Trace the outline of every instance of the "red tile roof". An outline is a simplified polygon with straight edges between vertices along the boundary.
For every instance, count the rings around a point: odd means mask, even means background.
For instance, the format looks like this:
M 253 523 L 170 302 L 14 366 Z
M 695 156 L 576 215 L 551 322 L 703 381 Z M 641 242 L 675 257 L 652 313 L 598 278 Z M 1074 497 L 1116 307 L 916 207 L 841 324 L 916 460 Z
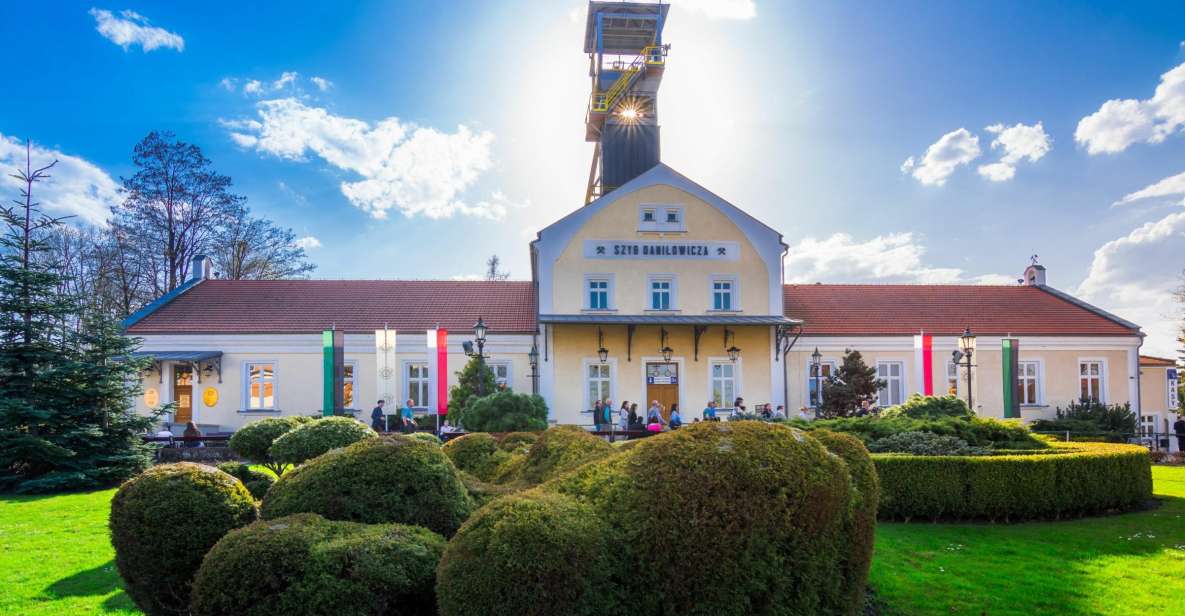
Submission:
M 784 309 L 787 316 L 805 321 L 805 335 L 913 335 L 923 331 L 938 335 L 958 335 L 969 325 L 973 333 L 1000 335 L 1132 335 L 1139 331 L 1045 289 L 1032 286 L 844 284 L 797 284 L 784 286 Z
M 1139 357 L 1139 365 L 1151 367 L 1176 367 L 1176 361 L 1171 359 L 1149 356 L 1141 355 Z
M 205 280 L 127 328 L 130 334 L 191 333 L 293 333 L 316 332 L 333 327 L 349 332 L 372 332 L 387 325 L 392 329 L 425 330 L 437 326 L 456 331 L 470 331 L 480 315 L 494 333 L 534 333 L 536 312 L 533 285 L 528 281 L 500 281 L 296 280 L 253 281 Z

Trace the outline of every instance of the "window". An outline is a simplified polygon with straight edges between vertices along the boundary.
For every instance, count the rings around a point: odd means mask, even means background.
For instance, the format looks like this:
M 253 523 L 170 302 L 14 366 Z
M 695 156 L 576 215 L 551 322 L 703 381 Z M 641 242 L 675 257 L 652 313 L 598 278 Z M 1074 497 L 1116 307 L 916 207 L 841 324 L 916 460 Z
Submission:
M 1080 399 L 1084 401 L 1089 400 L 1099 402 L 1105 402 L 1103 384 L 1104 365 L 1102 361 L 1096 360 L 1080 360 L 1079 365 L 1080 387 Z
M 1140 434 L 1143 436 L 1149 436 L 1154 435 L 1157 431 L 1157 415 L 1140 415 Z
M 594 310 L 609 310 L 610 282 L 609 278 L 587 278 L 588 300 L 587 308 Z
M 589 363 L 586 368 L 586 385 L 587 399 L 586 404 L 590 409 L 598 401 L 604 401 L 612 399 L 611 364 L 603 363 Z
M 887 383 L 880 391 L 878 395 L 878 405 L 882 407 L 894 406 L 903 403 L 904 397 L 903 362 L 877 362 L 877 377 Z
M 405 370 L 405 382 L 407 394 L 407 398 L 412 400 L 412 407 L 417 408 L 428 408 L 430 403 L 431 382 L 428 364 L 424 363 L 407 363 Z
M 680 221 L 680 211 L 677 209 L 666 209 L 666 222 L 669 224 L 678 224 Z
M 1175 410 L 1179 408 L 1179 378 L 1178 371 L 1173 368 L 1167 369 L 1168 399 L 1167 408 L 1171 410 Z
M 735 294 L 736 284 L 735 279 L 714 279 L 712 282 L 712 292 L 711 305 L 713 310 L 724 311 L 729 311 L 736 310 L 738 305 Z
M 488 364 L 495 377 L 495 381 L 498 389 L 510 389 L 512 385 L 511 372 L 511 362 L 492 362 Z
M 666 277 L 656 277 L 649 280 L 650 292 L 650 300 L 649 309 L 654 310 L 673 310 L 673 291 L 674 283 L 672 278 Z
M 638 214 L 638 231 L 643 232 L 670 233 L 679 233 L 687 231 L 684 225 L 683 207 L 676 205 L 652 204 L 644 204 L 639 207 Z
M 343 408 L 353 408 L 355 387 L 355 370 L 356 362 L 345 362 L 343 366 Z
M 959 376 L 959 366 L 951 361 L 946 364 L 946 381 L 947 387 L 946 391 L 948 395 L 958 396 Z
M 245 410 L 275 410 L 275 364 L 270 362 L 248 362 L 246 366 L 246 401 Z
M 710 371 L 711 400 L 716 402 L 719 408 L 731 408 L 738 394 L 736 374 L 737 365 L 730 361 L 711 362 Z
M 817 379 L 814 366 L 808 364 L 807 371 L 807 375 L 808 407 L 817 408 L 822 398 L 822 393 L 821 389 L 823 385 L 837 370 L 837 363 L 833 361 L 823 361 L 820 365 L 820 373 Z
M 1023 361 L 1018 363 L 1019 404 L 1032 406 L 1041 404 L 1040 370 L 1040 366 L 1039 362 L 1031 361 Z
M 642 214 L 642 221 L 645 223 L 652 223 L 656 222 L 656 213 L 654 209 L 648 209 L 643 209 Z

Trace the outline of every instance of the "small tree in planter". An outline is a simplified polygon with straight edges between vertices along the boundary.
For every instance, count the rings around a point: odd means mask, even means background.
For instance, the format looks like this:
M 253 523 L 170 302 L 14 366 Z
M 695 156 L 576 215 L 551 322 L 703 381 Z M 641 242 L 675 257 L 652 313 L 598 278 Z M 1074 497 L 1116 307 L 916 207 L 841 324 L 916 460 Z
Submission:
M 826 418 L 851 416 L 860 406 L 862 401 L 875 399 L 880 389 L 886 386 L 886 381 L 877 378 L 876 369 L 868 367 L 864 362 L 859 351 L 848 350 L 838 371 L 823 382 L 823 399 L 819 409 L 819 416 Z

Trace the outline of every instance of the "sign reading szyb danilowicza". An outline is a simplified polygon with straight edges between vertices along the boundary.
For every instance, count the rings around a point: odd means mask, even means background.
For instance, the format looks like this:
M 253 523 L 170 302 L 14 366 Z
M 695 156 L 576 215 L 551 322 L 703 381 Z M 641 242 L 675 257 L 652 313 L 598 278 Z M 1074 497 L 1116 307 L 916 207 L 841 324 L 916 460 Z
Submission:
M 725 260 L 734 261 L 739 259 L 740 246 L 738 242 L 723 242 L 680 240 L 667 241 L 659 240 L 584 240 L 584 257 L 591 259 L 667 259 L 690 260 Z

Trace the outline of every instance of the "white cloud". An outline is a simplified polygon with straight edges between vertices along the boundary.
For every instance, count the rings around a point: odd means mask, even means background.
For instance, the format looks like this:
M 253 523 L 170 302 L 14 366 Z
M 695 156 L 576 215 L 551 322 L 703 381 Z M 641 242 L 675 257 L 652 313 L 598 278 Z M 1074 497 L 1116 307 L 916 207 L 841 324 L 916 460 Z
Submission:
M 307 250 L 319 248 L 323 245 L 322 244 L 319 239 L 314 236 L 309 235 L 298 239 L 294 242 L 294 246 Z
M 1051 137 L 1044 131 L 1042 122 L 1032 125 L 1016 124 L 1007 128 L 1002 124 L 996 124 L 985 128 L 985 130 L 998 136 L 991 143 L 992 150 L 1003 149 L 1003 154 L 998 162 L 979 166 L 978 174 L 992 181 L 999 182 L 1008 180 L 1014 177 L 1017 163 L 1025 159 L 1031 162 L 1036 162 L 1045 156 L 1051 149 Z
M 723 19 L 746 20 L 754 18 L 756 14 L 756 3 L 752 0 L 676 0 L 672 3 L 677 9 L 685 9 L 700 13 L 711 19 Z
M 1076 292 L 1079 297 L 1141 326 L 1147 337 L 1142 351 L 1147 354 L 1169 356 L 1175 352 L 1174 338 L 1180 334 L 1181 305 L 1174 300 L 1173 293 L 1182 284 L 1181 256 L 1185 254 L 1185 211 L 1179 211 L 1136 228 L 1126 235 L 1106 243 L 1095 251 L 1089 273 Z
M 421 214 L 431 218 L 443 218 L 458 214 L 495 218 L 504 217 L 510 202 L 498 192 L 489 199 L 471 205 L 460 198 L 492 164 L 490 151 L 494 135 L 484 131 L 476 132 L 463 125 L 451 134 L 406 123 L 392 116 L 373 124 L 357 119 L 333 115 L 327 109 L 308 106 L 292 97 L 256 103 L 260 121 L 241 120 L 223 123 L 231 129 L 230 136 L 241 146 L 290 160 L 303 160 L 308 152 L 316 155 L 332 166 L 358 175 L 362 179 L 341 182 L 340 189 L 350 202 L 375 218 L 382 219 L 393 209 L 409 217 Z
M 96 19 L 96 29 L 101 35 L 127 51 L 131 46 L 140 45 L 143 51 L 148 52 L 160 48 L 171 48 L 181 52 L 184 48 L 184 39 L 178 34 L 151 25 L 147 18 L 131 10 L 123 10 L 118 17 L 108 10 L 91 8 L 89 14 Z
M 1160 82 L 1151 98 L 1142 100 L 1130 99 L 1114 99 L 1106 101 L 1096 112 L 1080 120 L 1075 133 L 1076 142 L 1085 146 L 1090 154 L 1111 153 L 1121 152 L 1136 143 L 1159 143 L 1185 126 L 1185 62 L 1160 76 Z
M 260 97 L 267 95 L 275 95 L 284 91 L 285 94 L 304 97 L 305 91 L 302 85 L 304 81 L 299 73 L 295 71 L 283 71 L 276 79 L 268 81 L 257 79 L 246 80 L 243 84 L 242 91 L 244 95 Z M 307 79 L 308 83 L 315 87 L 319 91 L 324 92 L 332 88 L 334 84 L 326 78 L 315 76 Z M 221 80 L 220 84 L 230 92 L 234 92 L 240 79 L 232 77 L 226 77 Z
M 34 186 L 33 196 L 47 214 L 58 216 L 74 215 L 82 222 L 104 227 L 111 207 L 121 201 L 118 184 L 103 170 L 87 160 L 34 144 L 31 151 L 33 167 L 43 167 L 57 159 L 58 163 L 48 172 L 50 177 Z M 0 134 L 0 171 L 4 175 L 3 196 L 5 201 L 19 189 L 8 175 L 26 167 L 26 144 L 19 139 Z
M 1127 204 L 1138 200 L 1177 197 L 1185 198 L 1185 172 L 1161 180 L 1138 191 L 1126 195 L 1113 205 Z M 1181 204 L 1185 204 L 1184 198 Z
M 278 79 L 273 82 L 271 87 L 272 91 L 281 89 L 293 83 L 297 79 L 298 75 L 296 72 L 288 71 L 284 71 Z
M 1015 284 L 1016 276 L 995 275 L 969 276 L 962 269 L 933 267 L 924 263 L 925 248 L 913 233 L 902 232 L 879 236 L 864 242 L 858 242 L 849 234 L 837 233 L 825 239 L 805 238 L 789 249 L 785 264 L 786 280 L 792 283 L 836 282 L 857 283 L 864 282 L 946 284 Z
M 979 157 L 981 153 L 978 136 L 973 135 L 963 127 L 944 135 L 936 142 L 928 147 L 920 161 L 911 156 L 902 165 L 900 169 L 904 173 L 908 173 L 924 185 L 943 185 L 948 177 L 960 166 L 965 165 Z
M 481 281 L 485 280 L 485 276 L 481 274 L 459 274 L 450 276 L 450 280 L 457 281 Z
M 219 81 L 219 86 L 228 91 L 232 93 L 236 91 L 237 85 L 237 80 L 232 78 L 224 78 Z
M 253 79 L 246 82 L 243 88 L 243 92 L 246 94 L 252 94 L 257 95 L 262 94 L 263 88 L 263 84 L 258 80 Z
M 318 76 L 314 76 L 309 79 L 320 91 L 326 91 L 333 86 L 333 83 L 327 79 Z

